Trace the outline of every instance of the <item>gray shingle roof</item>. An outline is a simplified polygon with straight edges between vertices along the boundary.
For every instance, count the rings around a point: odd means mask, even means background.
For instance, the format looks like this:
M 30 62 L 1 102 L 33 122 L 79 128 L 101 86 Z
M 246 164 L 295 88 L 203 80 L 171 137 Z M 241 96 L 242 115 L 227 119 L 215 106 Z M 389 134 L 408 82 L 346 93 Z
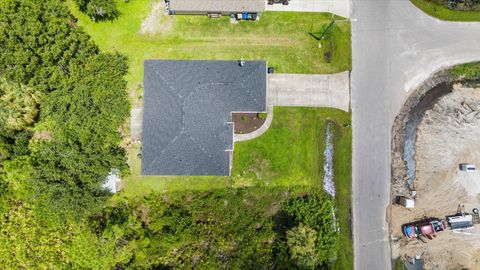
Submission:
M 142 142 L 142 175 L 230 175 L 230 153 L 233 149 L 233 126 L 231 122 L 231 112 L 257 112 L 266 111 L 266 63 L 262 61 L 246 61 L 242 68 L 237 61 L 186 61 L 164 60 L 145 60 L 144 89 L 144 104 Z
M 265 10 L 265 0 L 170 0 L 170 5 L 169 9 L 173 11 L 187 11 L 210 12 L 261 12 Z

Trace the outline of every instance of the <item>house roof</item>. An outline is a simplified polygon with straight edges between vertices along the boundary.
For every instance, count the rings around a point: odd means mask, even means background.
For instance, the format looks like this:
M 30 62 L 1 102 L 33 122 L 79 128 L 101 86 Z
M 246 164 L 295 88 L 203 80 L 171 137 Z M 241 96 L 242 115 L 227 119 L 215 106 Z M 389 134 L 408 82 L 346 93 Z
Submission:
M 237 61 L 186 61 L 164 60 L 145 60 L 142 148 L 142 175 L 230 175 L 230 156 L 233 149 L 233 125 L 231 121 L 231 112 L 255 112 L 266 111 L 266 63 L 262 61 L 246 61 L 242 68 Z
M 265 10 L 265 0 L 170 0 L 169 9 L 173 11 L 187 11 L 210 12 L 261 12 Z

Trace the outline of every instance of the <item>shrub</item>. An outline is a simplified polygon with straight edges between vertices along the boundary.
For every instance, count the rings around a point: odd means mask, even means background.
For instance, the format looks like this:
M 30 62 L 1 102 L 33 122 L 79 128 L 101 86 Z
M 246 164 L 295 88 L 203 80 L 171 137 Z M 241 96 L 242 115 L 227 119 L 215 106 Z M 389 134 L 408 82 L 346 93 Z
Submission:
M 114 0 L 75 0 L 80 10 L 89 16 L 95 21 L 108 20 L 112 20 L 118 17 L 119 13 L 116 4 Z
M 315 258 L 316 266 L 320 266 L 328 263 L 335 259 L 338 246 L 338 232 L 337 230 L 338 226 L 333 213 L 335 209 L 334 201 L 322 192 L 314 192 L 316 193 L 309 194 L 289 200 L 283 205 L 283 209 L 293 220 L 293 226 L 299 226 L 302 224 L 309 227 L 316 232 L 316 241 L 315 239 L 317 253 Z M 301 230 L 306 231 L 309 229 L 297 228 L 297 233 Z M 294 253 L 291 249 L 290 252 L 293 260 Z
M 292 258 L 301 269 L 315 269 L 318 262 L 317 257 L 317 252 L 315 243 L 317 238 L 317 232 L 313 229 L 307 226 L 301 224 L 287 231 L 287 242 Z
M 266 113 L 259 113 L 258 116 L 259 119 L 265 120 L 267 118 L 268 114 Z

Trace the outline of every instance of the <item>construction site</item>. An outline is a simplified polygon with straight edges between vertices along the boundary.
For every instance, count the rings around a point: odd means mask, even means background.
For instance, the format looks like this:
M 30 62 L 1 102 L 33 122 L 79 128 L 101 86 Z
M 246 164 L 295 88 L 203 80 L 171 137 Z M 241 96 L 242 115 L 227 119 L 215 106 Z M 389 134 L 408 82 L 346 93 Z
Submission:
M 392 203 L 389 207 L 387 217 L 390 224 L 393 257 L 401 258 L 408 269 L 480 269 L 480 221 L 478 211 L 480 204 L 480 89 L 465 85 L 446 82 L 441 76 L 434 79 L 441 81 L 443 89 L 436 98 L 429 97 L 429 102 L 421 103 L 427 92 L 424 88 L 420 93 L 421 97 L 417 97 L 415 104 L 424 107 L 419 109 L 411 106 L 405 118 L 397 119 L 399 126 L 394 128 L 405 130 L 410 117 L 417 117 L 413 130 L 414 135 L 402 132 L 403 140 L 395 136 L 393 159 Z M 414 165 L 409 165 L 409 158 L 413 159 Z M 409 140 L 414 144 L 409 147 Z

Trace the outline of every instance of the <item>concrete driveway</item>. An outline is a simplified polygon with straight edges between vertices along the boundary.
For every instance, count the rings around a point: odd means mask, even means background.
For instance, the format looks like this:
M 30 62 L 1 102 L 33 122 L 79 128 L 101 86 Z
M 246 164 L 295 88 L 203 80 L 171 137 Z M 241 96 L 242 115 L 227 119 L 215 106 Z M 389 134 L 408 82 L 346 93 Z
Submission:
M 283 11 L 306 12 L 330 12 L 339 15 L 343 17 L 348 18 L 350 14 L 350 0 L 290 0 L 289 5 L 285 5 L 279 4 L 270 5 L 266 4 L 266 11 Z
M 391 161 L 391 130 L 394 119 L 410 91 L 426 79 L 435 71 L 442 67 L 465 62 L 480 60 L 480 23 L 455 23 L 439 21 L 426 15 L 415 7 L 407 0 L 352 0 L 352 29 L 353 69 L 351 76 L 353 123 L 353 218 L 355 261 L 355 269 L 384 270 L 391 269 L 391 257 L 388 225 L 386 221 L 386 208 L 390 201 Z
M 336 73 L 338 74 L 324 75 L 298 74 L 268 74 L 268 104 L 272 106 L 296 106 L 319 107 L 331 107 L 340 109 L 345 111 L 349 111 L 350 101 L 350 95 L 349 72 Z

